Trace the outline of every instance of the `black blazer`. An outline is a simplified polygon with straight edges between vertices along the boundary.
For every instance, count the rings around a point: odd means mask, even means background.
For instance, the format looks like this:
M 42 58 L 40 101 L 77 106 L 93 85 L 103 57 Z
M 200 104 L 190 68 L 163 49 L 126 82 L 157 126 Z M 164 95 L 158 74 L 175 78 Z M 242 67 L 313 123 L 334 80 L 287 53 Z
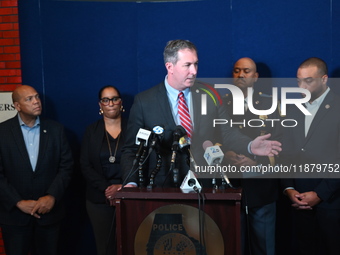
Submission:
M 118 178 L 113 180 L 108 180 L 103 173 L 100 159 L 100 155 L 103 139 L 105 139 L 105 128 L 103 119 L 101 119 L 88 126 L 85 132 L 83 139 L 80 159 L 81 169 L 87 183 L 86 188 L 86 198 L 94 203 L 105 203 L 105 189 L 112 184 L 118 184 L 122 183 L 122 179 Z M 119 142 L 117 149 L 116 159 L 116 163 L 120 164 L 120 152 L 122 147 L 124 143 L 126 131 L 126 121 L 122 118 L 122 125 L 120 137 Z
M 262 206 L 276 201 L 278 197 L 279 185 L 280 184 L 279 180 L 271 176 L 271 178 L 245 178 L 238 180 L 233 180 L 237 187 L 237 184 L 241 186 L 243 190 L 242 199 L 242 206 L 246 205 L 250 208 Z M 264 121 L 264 126 L 260 127 L 251 127 L 247 124 L 249 120 L 254 119 L 266 118 L 271 119 L 280 119 L 280 115 L 278 110 L 268 116 L 259 116 L 252 113 L 248 110 L 244 115 L 233 115 L 233 103 L 232 96 L 228 94 L 224 99 L 226 104 L 227 109 L 231 119 L 235 122 L 242 123 L 245 119 L 245 125 L 233 125 L 233 127 L 238 128 L 242 134 L 246 135 L 252 139 L 254 139 L 258 136 L 270 133 L 272 135 L 270 139 L 275 140 L 280 140 L 282 129 L 279 123 L 276 121 L 274 127 L 272 127 L 271 122 Z M 264 95 L 260 92 L 254 91 L 253 96 L 253 103 L 255 108 L 259 110 L 266 110 L 270 108 L 272 104 L 272 99 L 270 96 Z M 262 164 L 267 166 L 271 163 L 267 157 L 256 157 L 257 164 Z M 251 125 L 259 126 L 259 122 L 255 122 Z
M 307 164 L 340 164 L 340 98 L 331 91 L 329 91 L 312 122 L 308 132 L 307 137 L 305 137 L 305 117 L 303 113 L 295 107 L 290 107 L 287 111 L 287 118 L 298 120 L 298 125 L 294 128 L 288 128 L 284 129 L 284 136 L 282 142 L 282 150 L 281 156 L 283 163 L 289 164 L 293 164 L 297 166 Z M 282 180 L 284 187 L 293 187 L 300 192 L 315 191 L 323 201 L 317 206 L 327 208 L 340 209 L 340 179 L 332 179 L 308 178 L 312 173 L 303 174 L 307 179 L 297 178 L 293 180 L 289 179 Z
M 39 153 L 35 171 L 33 172 L 19 123 L 18 116 L 16 116 L 0 124 L 0 223 L 11 225 L 23 225 L 27 224 L 33 216 L 24 213 L 15 206 L 21 200 L 36 200 L 48 194 L 52 195 L 56 200 L 55 205 L 49 213 L 41 215 L 41 219 L 36 219 L 39 224 L 45 225 L 55 223 L 61 220 L 64 215 L 64 210 L 62 198 L 71 179 L 73 168 L 73 163 L 72 154 L 64 132 L 63 126 L 55 121 L 40 119 L 40 134 Z
M 135 138 L 139 128 L 147 128 L 151 129 L 155 126 L 163 126 L 165 130 L 163 138 L 160 145 L 160 152 L 162 159 L 162 167 L 156 178 L 156 186 L 162 186 L 165 179 L 166 181 L 165 186 L 173 186 L 171 174 L 167 177 L 170 168 L 171 152 L 171 146 L 173 142 L 173 133 L 176 127 L 169 102 L 164 82 L 148 90 L 136 95 L 130 114 L 128 124 L 129 133 L 127 135 L 122 157 L 122 166 L 125 178 L 132 168 L 132 162 L 135 157 L 136 151 L 138 146 L 135 145 Z M 247 154 L 247 147 L 251 139 L 242 135 L 235 129 L 230 128 L 226 125 L 217 125 L 214 129 L 213 124 L 213 119 L 227 119 L 228 117 L 225 107 L 223 107 L 213 88 L 197 81 L 191 88 L 192 100 L 194 111 L 193 121 L 194 125 L 194 130 L 192 139 L 191 150 L 198 165 L 206 165 L 205 161 L 203 157 L 204 151 L 202 145 L 204 141 L 209 140 L 214 143 L 218 143 L 227 144 L 232 147 L 237 151 L 241 153 Z M 177 166 L 180 172 L 179 185 L 189 169 L 187 162 L 187 157 L 186 153 L 178 152 Z M 148 184 L 150 173 L 156 167 L 156 155 L 153 153 L 149 158 L 148 164 L 146 167 L 146 176 L 145 180 Z M 202 101 L 201 98 L 202 94 L 207 96 L 207 114 L 202 116 L 201 112 Z M 138 176 L 136 174 L 127 181 L 133 181 L 137 183 Z

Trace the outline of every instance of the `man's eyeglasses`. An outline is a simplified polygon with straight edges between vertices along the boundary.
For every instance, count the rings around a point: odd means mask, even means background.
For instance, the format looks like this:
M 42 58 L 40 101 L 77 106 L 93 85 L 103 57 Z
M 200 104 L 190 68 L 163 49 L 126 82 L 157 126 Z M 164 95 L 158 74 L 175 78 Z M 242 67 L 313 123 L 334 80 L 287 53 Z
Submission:
M 122 100 L 121 99 L 120 97 L 112 97 L 114 98 L 109 99 L 111 98 L 102 98 L 100 101 L 101 104 L 105 106 L 109 105 L 111 100 L 114 105 L 120 104 Z

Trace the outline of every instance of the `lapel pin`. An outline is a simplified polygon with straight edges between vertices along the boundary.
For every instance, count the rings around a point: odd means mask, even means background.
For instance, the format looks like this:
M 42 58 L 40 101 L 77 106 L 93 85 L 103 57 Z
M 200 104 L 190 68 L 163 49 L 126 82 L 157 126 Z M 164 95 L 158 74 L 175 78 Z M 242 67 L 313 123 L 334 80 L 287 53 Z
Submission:
M 324 106 L 326 107 L 324 108 L 329 109 L 330 107 L 330 105 L 328 104 Z

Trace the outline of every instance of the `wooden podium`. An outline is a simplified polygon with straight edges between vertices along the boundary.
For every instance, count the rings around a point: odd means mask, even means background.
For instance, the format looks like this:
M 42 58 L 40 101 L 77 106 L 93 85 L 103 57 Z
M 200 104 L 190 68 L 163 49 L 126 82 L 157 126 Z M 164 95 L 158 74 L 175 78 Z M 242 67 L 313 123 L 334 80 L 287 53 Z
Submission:
M 197 193 L 184 193 L 178 188 L 155 188 L 151 190 L 136 188 L 125 188 L 117 193 L 116 198 L 117 241 L 118 255 L 149 254 L 201 254 L 216 255 L 220 254 L 229 255 L 241 255 L 240 213 L 241 199 L 241 189 L 235 189 L 218 190 L 208 189 L 203 189 L 199 196 Z M 177 220 L 177 223 L 173 223 L 171 219 L 167 222 L 158 225 L 155 222 L 155 212 L 162 217 L 168 217 L 172 215 L 180 215 Z M 205 251 L 201 252 L 185 250 L 185 247 L 193 246 L 193 242 L 202 247 L 202 240 L 204 240 Z M 205 226 L 202 231 L 197 231 L 198 226 Z M 158 252 L 156 248 L 161 245 L 163 250 Z M 198 224 L 203 217 L 205 224 Z M 193 232 L 205 233 L 203 239 L 201 235 Z M 222 245 L 218 248 L 218 240 L 221 240 Z M 176 245 L 176 252 L 170 250 Z M 164 235 L 159 237 L 160 229 Z M 182 213 L 177 211 L 182 209 L 186 210 Z M 190 230 L 190 223 L 194 230 Z M 212 251 L 217 248 L 218 252 Z M 175 233 L 170 232 L 175 229 Z M 167 253 L 163 249 L 168 249 Z

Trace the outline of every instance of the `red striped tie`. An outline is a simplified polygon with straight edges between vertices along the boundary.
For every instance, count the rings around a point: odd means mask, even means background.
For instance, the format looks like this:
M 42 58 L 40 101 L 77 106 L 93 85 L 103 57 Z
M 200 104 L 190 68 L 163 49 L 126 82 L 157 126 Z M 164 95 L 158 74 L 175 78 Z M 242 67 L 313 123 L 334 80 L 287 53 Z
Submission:
M 185 100 L 183 92 L 180 92 L 178 95 L 179 100 L 178 103 L 178 112 L 181 124 L 183 126 L 187 133 L 187 136 L 190 138 L 192 134 L 192 124 L 190 116 L 188 107 Z

